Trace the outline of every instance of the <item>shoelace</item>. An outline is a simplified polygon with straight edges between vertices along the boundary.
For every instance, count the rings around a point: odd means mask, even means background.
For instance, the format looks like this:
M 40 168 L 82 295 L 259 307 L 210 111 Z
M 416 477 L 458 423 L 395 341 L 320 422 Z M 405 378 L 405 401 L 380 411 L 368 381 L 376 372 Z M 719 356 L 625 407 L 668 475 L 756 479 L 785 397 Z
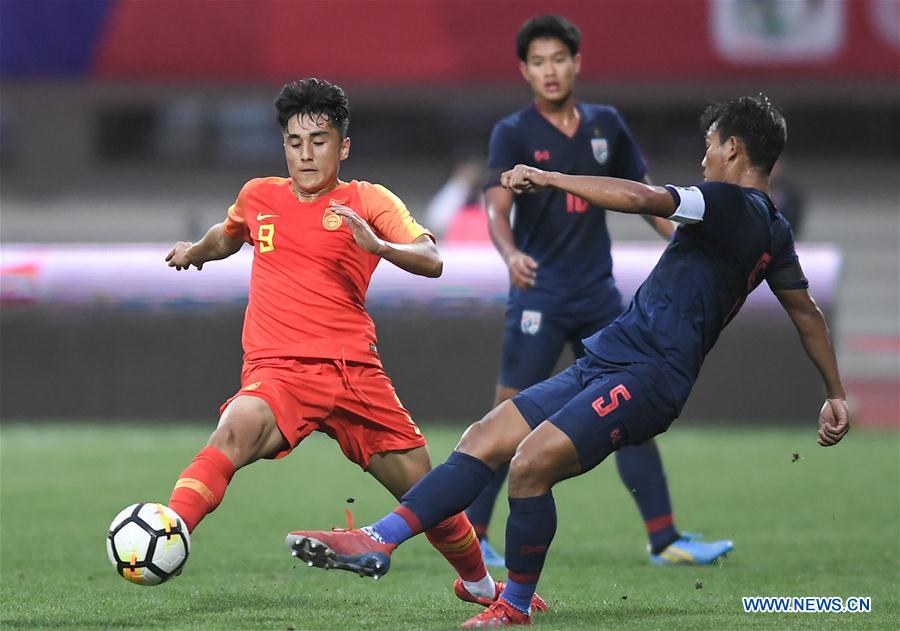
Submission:
M 343 532 L 353 530 L 354 519 L 350 508 L 345 508 L 345 514 L 347 521 L 347 528 L 339 527 L 332 527 L 332 532 Z

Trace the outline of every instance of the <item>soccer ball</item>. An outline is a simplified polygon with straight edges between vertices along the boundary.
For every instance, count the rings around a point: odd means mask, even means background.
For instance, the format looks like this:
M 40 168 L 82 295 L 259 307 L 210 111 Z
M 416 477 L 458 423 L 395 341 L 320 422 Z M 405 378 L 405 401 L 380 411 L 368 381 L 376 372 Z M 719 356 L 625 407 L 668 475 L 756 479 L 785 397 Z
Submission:
M 158 585 L 180 574 L 190 552 L 190 535 L 182 519 L 170 508 L 158 503 L 140 503 L 129 506 L 116 515 L 109 527 L 107 538 L 107 551 L 109 559 L 118 572 L 125 580 L 142 585 Z

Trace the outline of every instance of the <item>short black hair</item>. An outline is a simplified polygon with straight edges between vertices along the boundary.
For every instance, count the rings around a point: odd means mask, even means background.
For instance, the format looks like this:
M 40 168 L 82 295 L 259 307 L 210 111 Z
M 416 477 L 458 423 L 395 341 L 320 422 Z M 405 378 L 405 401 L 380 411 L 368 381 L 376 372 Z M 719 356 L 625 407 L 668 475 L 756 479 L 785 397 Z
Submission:
M 743 142 L 752 165 L 768 175 L 783 150 L 787 137 L 786 121 L 780 109 L 773 105 L 766 95 L 760 94 L 756 96 L 744 96 L 725 103 L 714 103 L 707 107 L 701 117 L 701 126 L 705 135 L 714 126 L 719 133 L 719 137 L 722 142 L 731 137 L 737 137 Z
M 274 103 L 278 123 L 283 131 L 287 130 L 288 121 L 294 116 L 307 114 L 314 118 L 327 120 L 342 138 L 346 137 L 349 130 L 350 115 L 349 102 L 342 88 L 327 81 L 315 78 L 308 78 L 285 84 L 282 88 Z
M 578 55 L 581 37 L 580 30 L 565 18 L 558 15 L 544 15 L 532 18 L 525 22 L 518 32 L 516 38 L 516 49 L 518 57 L 524 62 L 527 58 L 529 46 L 535 39 L 544 38 L 553 38 L 558 39 L 566 45 L 573 56 Z

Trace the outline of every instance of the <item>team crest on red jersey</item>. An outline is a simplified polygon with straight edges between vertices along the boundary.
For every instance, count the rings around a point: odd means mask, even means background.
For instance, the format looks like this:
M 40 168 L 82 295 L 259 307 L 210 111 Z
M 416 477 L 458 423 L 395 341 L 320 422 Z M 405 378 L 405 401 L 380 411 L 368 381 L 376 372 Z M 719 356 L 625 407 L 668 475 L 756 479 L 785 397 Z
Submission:
M 339 230 L 343 222 L 342 216 L 327 210 L 323 217 L 322 224 L 325 229 L 331 231 Z

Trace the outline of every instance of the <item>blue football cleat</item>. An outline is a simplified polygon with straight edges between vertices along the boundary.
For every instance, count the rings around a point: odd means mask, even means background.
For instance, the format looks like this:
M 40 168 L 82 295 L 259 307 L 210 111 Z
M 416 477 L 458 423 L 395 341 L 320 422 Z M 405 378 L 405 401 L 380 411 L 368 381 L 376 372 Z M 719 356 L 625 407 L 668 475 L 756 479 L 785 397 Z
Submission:
M 687 533 L 682 533 L 680 538 L 656 555 L 651 553 L 650 558 L 651 563 L 655 565 L 708 565 L 727 555 L 734 547 L 732 540 L 722 540 L 710 542 L 700 541 L 702 535 Z
M 490 567 L 498 567 L 500 568 L 505 567 L 505 561 L 504 556 L 498 553 L 490 544 L 487 538 L 485 538 L 480 540 L 480 544 L 483 558 L 486 565 Z

